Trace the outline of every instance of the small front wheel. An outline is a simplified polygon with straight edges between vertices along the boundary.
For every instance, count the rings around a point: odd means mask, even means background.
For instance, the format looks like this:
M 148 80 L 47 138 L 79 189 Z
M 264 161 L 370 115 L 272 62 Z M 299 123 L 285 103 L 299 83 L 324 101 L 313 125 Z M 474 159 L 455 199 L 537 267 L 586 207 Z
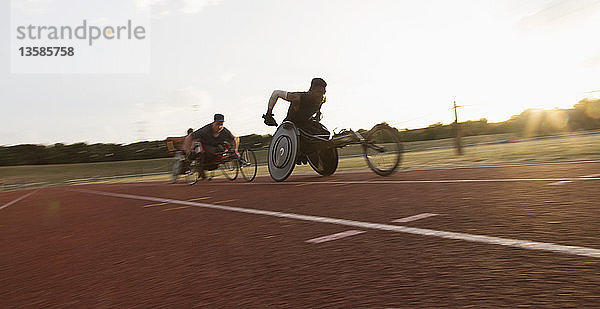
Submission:
M 368 165 L 375 173 L 381 176 L 388 176 L 394 173 L 400 164 L 403 152 L 403 148 L 398 131 L 386 124 L 378 124 L 371 129 L 366 135 L 363 144 L 363 152 Z
M 257 160 L 255 155 L 253 151 L 249 149 L 244 149 L 240 154 L 239 164 L 239 168 L 244 179 L 249 182 L 254 180 L 256 176 L 257 172 Z

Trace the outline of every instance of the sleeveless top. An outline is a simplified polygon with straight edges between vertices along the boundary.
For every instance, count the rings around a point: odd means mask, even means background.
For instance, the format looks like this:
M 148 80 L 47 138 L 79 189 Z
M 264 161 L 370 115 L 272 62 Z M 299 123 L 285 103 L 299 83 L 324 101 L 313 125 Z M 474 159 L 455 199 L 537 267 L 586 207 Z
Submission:
M 286 118 L 284 120 L 288 121 L 292 121 L 293 123 L 298 124 L 305 122 L 310 121 L 312 116 L 320 109 L 322 102 L 315 102 L 310 99 L 307 92 L 295 92 L 301 95 L 300 105 L 299 110 L 296 111 L 292 105 L 290 104 Z

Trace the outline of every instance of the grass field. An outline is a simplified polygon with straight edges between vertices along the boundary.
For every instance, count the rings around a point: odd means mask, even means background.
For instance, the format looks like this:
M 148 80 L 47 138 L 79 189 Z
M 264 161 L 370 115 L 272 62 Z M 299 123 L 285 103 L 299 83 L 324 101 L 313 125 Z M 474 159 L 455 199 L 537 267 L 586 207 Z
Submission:
M 523 162 L 535 162 L 600 159 L 600 135 L 584 135 L 545 140 L 536 140 L 513 143 L 508 143 L 465 147 L 463 156 L 456 156 L 454 149 L 418 150 L 439 147 L 452 146 L 452 139 L 421 142 L 404 143 L 404 147 L 407 151 L 403 157 L 401 169 L 412 168 L 452 166 L 474 164 L 489 164 Z M 38 183 L 60 184 L 70 180 L 141 174 L 151 174 L 169 171 L 171 166 L 171 158 L 160 159 L 114 162 L 56 165 L 0 167 L 0 179 L 4 185 Z M 363 157 L 340 158 L 339 169 L 345 169 L 368 168 Z M 478 143 L 512 138 L 505 134 L 464 138 L 464 144 Z M 360 149 L 356 147 L 348 147 L 340 150 L 340 156 L 360 153 Z M 296 166 L 295 172 L 311 172 L 311 167 L 307 166 Z M 257 154 L 258 160 L 264 162 L 266 157 L 266 150 L 258 150 Z M 158 176 L 144 176 L 143 180 L 167 179 L 163 174 Z M 264 175 L 268 174 L 266 166 L 260 166 L 258 175 Z M 131 177 L 126 179 L 131 182 Z
M 69 180 L 87 178 L 109 176 L 124 175 L 141 174 L 161 172 L 167 171 L 170 167 L 170 159 L 154 159 L 150 160 L 123 161 L 115 162 L 90 163 L 78 164 L 61 164 L 30 166 L 18 166 L 0 167 L 0 178 L 7 184 L 19 184 L 39 182 L 56 183 L 64 182 Z

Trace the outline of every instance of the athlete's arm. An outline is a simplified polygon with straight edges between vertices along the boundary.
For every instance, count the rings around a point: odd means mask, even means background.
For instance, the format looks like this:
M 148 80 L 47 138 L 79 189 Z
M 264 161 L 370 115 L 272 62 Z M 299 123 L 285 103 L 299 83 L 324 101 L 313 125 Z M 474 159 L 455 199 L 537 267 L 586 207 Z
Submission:
M 277 126 L 277 123 L 273 117 L 272 111 L 278 99 L 282 99 L 290 102 L 294 110 L 298 111 L 300 107 L 301 98 L 301 94 L 296 92 L 288 92 L 280 90 L 274 90 L 269 100 L 268 105 L 267 113 L 262 116 L 266 125 L 273 126 Z
M 239 137 L 235 136 L 233 140 L 233 146 L 236 153 L 238 152 L 239 144 Z
M 233 145 L 232 145 L 236 153 L 237 153 L 239 146 L 239 137 L 233 135 L 228 129 L 224 128 L 223 130 L 227 130 L 225 132 L 226 135 L 228 135 L 228 139 L 231 140 Z
M 278 99 L 282 99 L 287 101 L 291 103 L 294 108 L 294 109 L 298 110 L 299 109 L 300 101 L 300 94 L 298 93 L 292 92 L 288 92 L 281 90 L 274 90 L 269 100 L 268 105 L 267 113 L 268 115 L 272 114 L 272 111 Z

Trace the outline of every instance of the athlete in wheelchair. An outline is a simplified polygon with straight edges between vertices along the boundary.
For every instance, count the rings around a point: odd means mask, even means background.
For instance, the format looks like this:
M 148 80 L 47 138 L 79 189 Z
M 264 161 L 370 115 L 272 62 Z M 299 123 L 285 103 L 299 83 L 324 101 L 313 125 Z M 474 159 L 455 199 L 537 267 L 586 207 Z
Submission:
M 268 166 L 271 177 L 277 181 L 283 181 L 291 174 L 296 164 L 308 164 L 318 173 L 324 176 L 332 175 L 336 170 L 338 165 L 338 149 L 351 144 L 360 144 L 365 157 L 370 168 L 378 174 L 384 176 L 391 175 L 397 168 L 400 162 L 402 151 L 402 145 L 397 131 L 385 124 L 376 125 L 363 137 L 360 133 L 349 130 L 343 130 L 332 137 L 329 131 L 320 122 L 322 116 L 320 110 L 323 103 L 325 103 L 326 83 L 322 78 L 313 78 L 308 92 L 288 92 L 280 90 L 273 91 L 268 103 L 267 113 L 263 115 L 264 123 L 270 126 L 277 126 L 272 111 L 278 99 L 282 99 L 290 102 L 287 115 L 274 134 L 269 148 L 268 159 Z
M 176 182 L 179 175 L 183 175 L 186 177 L 188 184 L 194 184 L 200 179 L 206 179 L 205 171 L 213 171 L 219 167 L 225 176 L 231 180 L 235 180 L 240 172 L 246 181 L 251 181 L 255 178 L 257 170 L 257 164 L 254 152 L 250 149 L 244 149 L 238 153 L 239 138 L 234 136 L 229 130 L 224 127 L 224 116 L 221 114 L 214 114 L 214 121 L 197 130 L 192 132 L 188 131 L 188 135 L 184 138 L 180 154 L 176 155 L 173 168 L 173 175 L 172 182 Z
M 220 114 L 214 114 L 214 121 L 193 132 L 187 136 L 184 145 L 188 159 L 189 160 L 196 159 L 203 163 L 208 163 L 215 160 L 217 158 L 217 154 L 224 152 L 226 147 L 234 152 L 238 155 L 239 138 L 234 136 L 228 129 L 224 127 L 224 115 Z M 203 169 L 200 169 L 201 177 L 205 178 Z M 207 165 L 207 169 L 211 168 L 211 166 Z M 192 144 L 192 148 L 188 146 Z

